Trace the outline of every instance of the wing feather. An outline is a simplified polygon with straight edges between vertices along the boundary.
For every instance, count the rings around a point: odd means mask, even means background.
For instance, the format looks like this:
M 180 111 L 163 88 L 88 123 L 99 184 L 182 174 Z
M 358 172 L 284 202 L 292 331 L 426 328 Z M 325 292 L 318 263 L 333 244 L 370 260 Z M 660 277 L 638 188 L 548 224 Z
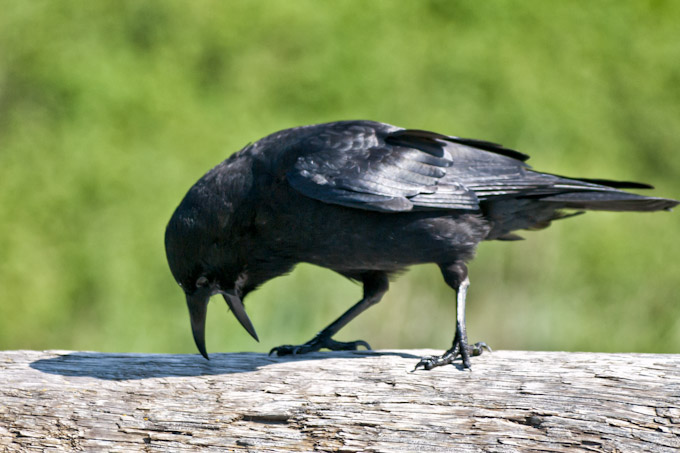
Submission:
M 293 147 L 297 159 L 287 175 L 289 184 L 304 195 L 324 202 L 362 209 L 387 212 L 400 212 L 422 209 L 480 210 L 480 202 L 498 198 L 540 198 L 547 202 L 574 204 L 582 203 L 582 197 L 593 197 L 593 194 L 618 192 L 616 188 L 647 188 L 639 183 L 567 178 L 552 174 L 535 172 L 525 162 L 529 156 L 494 143 L 448 136 L 427 131 L 399 129 L 382 123 L 364 122 L 341 122 L 326 124 Z M 588 195 L 572 195 L 588 191 Z
M 443 143 L 424 140 L 422 136 L 416 136 L 414 142 L 402 145 L 388 139 L 394 130 L 382 131 L 378 128 L 359 129 L 353 128 L 351 137 L 342 132 L 326 131 L 325 136 L 316 135 L 313 141 L 304 142 L 305 151 L 300 155 L 292 169 L 286 176 L 290 185 L 305 195 L 325 202 L 363 209 L 383 211 L 406 211 L 422 208 L 461 209 L 470 210 L 479 209 L 477 195 L 456 181 L 444 181 L 453 162 Z M 357 135 L 374 134 L 374 138 L 356 137 Z M 401 134 L 402 140 L 409 135 Z

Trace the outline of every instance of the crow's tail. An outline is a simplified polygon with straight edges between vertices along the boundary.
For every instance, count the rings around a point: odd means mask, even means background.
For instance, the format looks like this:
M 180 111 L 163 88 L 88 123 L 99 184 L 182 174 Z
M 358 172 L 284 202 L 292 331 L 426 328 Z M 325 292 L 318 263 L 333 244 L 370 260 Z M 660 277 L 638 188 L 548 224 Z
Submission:
M 678 200 L 644 196 L 617 189 L 649 189 L 654 188 L 648 184 L 633 182 L 578 178 L 565 178 L 565 180 L 577 181 L 584 184 L 576 189 L 567 189 L 563 192 L 540 197 L 541 202 L 557 203 L 566 208 L 572 209 L 618 211 L 649 211 L 670 210 L 679 204 Z

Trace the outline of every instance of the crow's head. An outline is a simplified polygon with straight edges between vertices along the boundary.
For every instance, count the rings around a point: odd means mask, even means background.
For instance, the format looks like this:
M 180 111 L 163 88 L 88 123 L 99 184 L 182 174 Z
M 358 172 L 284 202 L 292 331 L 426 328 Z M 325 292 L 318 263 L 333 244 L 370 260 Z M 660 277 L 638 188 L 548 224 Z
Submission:
M 186 196 L 174 213 L 166 229 L 165 238 L 166 253 L 170 269 L 175 279 L 185 294 L 190 315 L 192 332 L 197 347 L 204 358 L 208 358 L 205 346 L 205 323 L 208 303 L 212 295 L 221 294 L 241 325 L 258 341 L 257 334 L 245 311 L 242 300 L 245 295 L 243 287 L 245 274 L 232 249 L 235 244 L 230 244 L 226 233 L 231 229 L 229 210 L 195 186 Z

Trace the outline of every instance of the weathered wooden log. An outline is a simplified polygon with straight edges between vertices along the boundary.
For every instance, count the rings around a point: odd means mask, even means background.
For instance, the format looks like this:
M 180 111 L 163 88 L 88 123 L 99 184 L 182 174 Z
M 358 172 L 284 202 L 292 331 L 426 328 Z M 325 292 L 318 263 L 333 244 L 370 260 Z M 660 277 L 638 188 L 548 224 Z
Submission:
M 256 450 L 279 451 L 557 451 L 668 452 L 680 450 L 680 355 L 624 354 L 500 351 L 474 358 L 472 370 L 462 370 L 459 365 L 411 372 L 419 357 L 436 351 L 399 351 L 323 352 L 292 358 L 278 358 L 256 353 L 213 354 L 209 362 L 197 355 L 125 354 L 58 351 L 0 351 L 0 449 L 4 451 L 47 450 L 121 451 Z

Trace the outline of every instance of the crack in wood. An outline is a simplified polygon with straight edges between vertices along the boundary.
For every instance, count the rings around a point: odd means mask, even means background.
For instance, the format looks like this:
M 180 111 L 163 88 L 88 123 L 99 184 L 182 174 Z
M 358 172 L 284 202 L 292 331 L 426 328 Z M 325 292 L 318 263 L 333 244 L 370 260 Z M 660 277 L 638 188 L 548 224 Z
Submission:
M 289 423 L 290 416 L 285 414 L 244 414 L 241 418 L 242 420 L 250 422 L 269 424 L 285 424 Z

